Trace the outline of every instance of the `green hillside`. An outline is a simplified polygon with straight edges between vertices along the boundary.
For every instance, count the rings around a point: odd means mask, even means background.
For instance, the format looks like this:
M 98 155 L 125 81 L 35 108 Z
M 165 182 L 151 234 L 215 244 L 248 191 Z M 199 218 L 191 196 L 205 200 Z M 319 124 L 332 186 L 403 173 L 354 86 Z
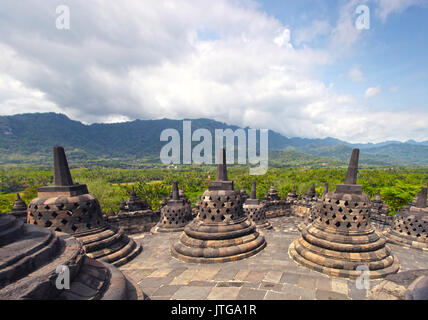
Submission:
M 45 164 L 51 162 L 51 150 L 54 145 L 64 145 L 70 160 L 83 164 L 104 164 L 113 166 L 125 163 L 132 165 L 139 164 L 160 163 L 159 155 L 161 148 L 167 143 L 159 141 L 161 133 L 164 129 L 171 128 L 178 130 L 182 136 L 183 121 L 166 119 L 154 120 L 137 120 L 129 122 L 109 124 L 94 124 L 88 125 L 69 119 L 66 115 L 51 113 L 34 113 L 9 116 L 0 116 L 0 164 Z M 363 144 L 355 145 L 333 138 L 318 139 L 296 138 L 287 138 L 276 132 L 269 130 L 269 139 L 270 161 L 271 165 L 281 167 L 292 165 L 319 165 L 325 163 L 333 165 L 347 161 L 352 148 L 357 147 L 361 149 L 361 163 L 371 165 L 428 165 L 428 146 L 425 142 L 417 143 L 413 141 L 402 143 L 394 141 L 375 144 Z M 235 131 L 239 127 L 208 119 L 192 119 L 192 131 L 201 128 L 208 129 L 214 138 L 215 129 L 231 129 Z M 193 146 L 199 143 L 193 141 Z

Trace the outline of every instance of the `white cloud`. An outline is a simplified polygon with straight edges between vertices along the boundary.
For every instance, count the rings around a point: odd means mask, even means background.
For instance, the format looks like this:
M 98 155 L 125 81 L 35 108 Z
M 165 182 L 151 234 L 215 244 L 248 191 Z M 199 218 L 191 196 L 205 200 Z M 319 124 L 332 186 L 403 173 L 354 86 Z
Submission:
M 295 43 L 299 45 L 299 44 L 304 43 L 309 43 L 311 42 L 318 37 L 327 35 L 331 32 L 331 28 L 332 28 L 328 22 L 323 20 L 316 20 L 308 27 L 296 30 L 295 35 L 293 38 Z
M 0 23 L 0 114 L 42 111 L 63 112 L 72 118 L 86 123 L 124 121 L 129 119 L 190 118 L 206 117 L 238 125 L 272 129 L 289 136 L 316 137 L 332 136 L 346 140 L 387 139 L 398 132 L 412 138 L 413 126 L 406 126 L 408 132 L 396 129 L 404 127 L 396 113 L 382 112 L 382 119 L 392 119 L 391 124 L 380 130 L 371 110 L 364 107 L 353 96 L 337 93 L 333 88 L 314 78 L 314 69 L 332 62 L 331 53 L 309 48 L 296 49 L 289 43 L 294 31 L 280 21 L 261 12 L 252 1 L 203 1 L 178 0 L 174 1 L 125 0 L 116 2 L 74 0 L 70 5 L 71 31 L 60 31 L 55 28 L 55 9 L 57 0 L 33 0 L 25 12 L 14 0 L 2 0 L 1 11 L 9 13 Z M 343 12 L 334 33 L 335 38 L 350 44 L 359 36 L 352 24 L 350 6 Z M 419 117 L 410 114 L 405 120 L 416 124 Z M 310 34 L 300 39 L 310 39 Z
M 357 82 L 362 82 L 366 80 L 363 72 L 357 67 L 352 67 L 354 68 L 351 68 L 348 75 L 352 81 Z
M 425 5 L 427 4 L 426 0 L 377 0 L 378 4 L 377 14 L 381 19 L 384 23 L 387 20 L 388 16 L 394 13 L 400 13 L 404 11 L 408 8 L 415 5 Z
M 283 47 L 284 45 L 287 47 L 292 48 L 290 41 L 291 37 L 290 32 L 291 31 L 287 28 L 283 30 L 283 31 L 281 34 L 274 38 L 273 42 L 279 46 L 279 47 Z
M 350 0 L 342 5 L 339 10 L 339 17 L 338 21 L 331 34 L 331 38 L 333 49 L 339 51 L 339 52 L 351 49 L 353 44 L 357 42 L 360 38 L 362 31 L 356 28 L 355 24 L 356 16 L 355 11 L 358 5 L 361 5 L 367 3 L 367 0 Z
M 365 91 L 365 95 L 364 96 L 366 99 L 371 98 L 377 95 L 381 92 L 381 88 L 378 86 L 376 87 L 370 87 Z

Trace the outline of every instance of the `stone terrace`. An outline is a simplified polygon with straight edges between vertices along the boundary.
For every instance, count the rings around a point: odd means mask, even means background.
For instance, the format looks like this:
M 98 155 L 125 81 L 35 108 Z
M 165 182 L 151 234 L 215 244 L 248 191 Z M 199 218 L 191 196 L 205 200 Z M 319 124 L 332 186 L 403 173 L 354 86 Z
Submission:
M 304 300 L 319 299 L 323 300 L 336 299 L 367 299 L 368 292 L 356 288 L 356 281 L 339 278 L 333 278 L 299 265 L 290 258 L 288 252 L 288 246 L 300 235 L 296 227 L 302 220 L 293 216 L 276 218 L 268 220 L 273 224 L 273 230 L 263 230 L 267 241 L 267 247 L 259 253 L 247 259 L 219 264 L 199 264 L 185 263 L 170 256 L 170 247 L 182 233 L 162 234 L 140 234 L 133 237 L 135 241 L 143 245 L 143 252 L 133 260 L 119 269 L 126 275 L 133 279 L 152 300 L 168 299 L 179 300 L 195 299 L 260 300 Z M 399 272 L 418 269 L 428 269 L 428 253 L 423 251 L 401 247 L 396 245 L 388 244 L 399 259 L 401 266 Z M 370 288 L 380 283 L 381 280 L 371 280 Z

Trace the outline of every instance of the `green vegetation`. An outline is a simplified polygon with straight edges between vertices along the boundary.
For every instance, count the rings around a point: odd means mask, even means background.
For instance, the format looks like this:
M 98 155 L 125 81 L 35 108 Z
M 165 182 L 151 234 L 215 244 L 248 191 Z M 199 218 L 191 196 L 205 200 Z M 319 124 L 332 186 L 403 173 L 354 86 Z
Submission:
M 107 124 L 97 124 L 87 125 L 70 119 L 64 115 L 52 113 L 32 113 L 9 116 L 0 116 L 0 164 L 25 164 L 30 165 L 51 163 L 51 152 L 53 146 L 60 145 L 64 147 L 67 153 L 67 157 L 76 165 L 86 167 L 95 165 L 100 166 L 112 167 L 124 164 L 129 167 L 139 167 L 143 165 L 156 163 L 160 165 L 159 151 L 167 143 L 160 141 L 160 135 L 163 130 L 168 128 L 177 129 L 182 137 L 183 121 L 167 119 L 149 120 L 137 120 L 130 122 Z M 360 163 L 370 165 L 408 165 L 419 166 L 428 165 L 428 141 L 403 143 L 391 141 L 377 144 L 358 144 L 354 145 L 334 138 L 314 139 L 308 139 L 295 137 L 288 138 L 274 131 L 269 130 L 269 146 L 271 166 L 280 167 L 307 165 L 333 166 L 339 163 L 347 163 L 352 149 L 356 147 L 361 148 Z M 230 129 L 234 131 L 240 127 L 208 119 L 192 119 L 191 126 L 193 131 L 202 128 L 209 130 L 214 138 L 216 129 Z M 192 147 L 199 143 L 193 142 Z
M 194 205 L 200 196 L 207 188 L 210 180 L 215 179 L 216 171 L 215 166 L 180 166 L 176 169 L 160 168 L 152 168 L 132 169 L 95 167 L 89 168 L 75 168 L 71 170 L 74 181 L 87 184 L 89 191 L 98 198 L 104 211 L 108 213 L 111 208 L 117 212 L 122 197 L 126 199 L 133 185 L 139 196 L 144 197 L 154 209 L 158 208 L 162 199 L 168 195 L 173 181 L 177 181 Z M 235 181 L 235 189 L 240 189 L 243 184 L 249 194 L 253 180 L 257 181 L 257 197 L 263 199 L 270 186 L 274 184 L 282 197 L 286 196 L 294 185 L 300 195 L 305 194 L 314 183 L 318 192 L 322 195 L 324 183 L 328 181 L 330 190 L 334 190 L 338 183 L 342 183 L 346 172 L 346 166 L 330 167 L 323 167 L 321 162 L 319 166 L 309 167 L 296 167 L 272 168 L 263 176 L 250 176 L 248 166 L 229 166 L 229 178 Z M 358 183 L 363 184 L 363 191 L 373 199 L 379 190 L 383 200 L 388 203 L 392 213 L 411 202 L 422 186 L 428 185 L 428 167 L 405 167 L 391 168 L 363 166 L 360 170 Z M 16 196 L 16 192 L 20 192 L 23 199 L 27 203 L 37 196 L 37 186 L 48 185 L 53 179 L 51 170 L 47 167 L 35 167 L 1 166 L 0 171 L 0 212 L 8 212 L 12 207 Z

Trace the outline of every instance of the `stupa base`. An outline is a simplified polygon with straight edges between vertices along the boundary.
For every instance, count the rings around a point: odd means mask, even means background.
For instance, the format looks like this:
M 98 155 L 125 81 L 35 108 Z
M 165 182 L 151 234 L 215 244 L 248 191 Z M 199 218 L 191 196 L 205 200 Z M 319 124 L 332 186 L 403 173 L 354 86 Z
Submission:
M 310 245 L 302 245 L 301 237 L 292 243 L 289 248 L 289 256 L 298 263 L 310 269 L 335 277 L 347 278 L 354 279 L 360 277 L 366 269 L 356 270 L 360 266 L 364 266 L 368 269 L 369 277 L 372 279 L 382 278 L 390 274 L 395 273 L 399 270 L 399 263 L 397 257 L 390 254 L 390 250 L 387 248 L 383 250 L 368 252 L 339 252 L 317 247 Z
M 424 250 L 428 251 L 428 242 L 422 242 L 411 238 L 417 238 L 415 237 L 405 237 L 399 234 L 394 231 L 384 232 L 385 239 L 386 237 L 387 242 L 398 245 L 404 246 L 408 248 L 423 250 Z
M 255 223 L 245 219 L 232 224 L 216 225 L 209 225 L 198 222 L 190 223 L 185 229 L 178 242 L 171 247 L 171 254 L 175 257 L 186 262 L 199 263 L 221 263 L 243 259 L 254 255 L 266 247 L 266 242 L 263 234 L 257 231 Z
M 122 266 L 136 257 L 142 250 L 142 246 L 137 244 L 135 241 L 113 227 L 108 227 L 104 228 L 100 228 L 83 233 L 74 234 L 75 237 L 82 241 L 86 250 L 88 256 L 94 259 L 109 263 L 117 267 Z
M 174 247 L 171 248 L 171 255 L 176 258 L 185 262 L 211 264 L 222 263 L 241 260 L 252 256 L 256 254 L 262 250 L 266 247 L 266 243 L 263 238 L 263 242 L 254 248 L 249 250 L 249 246 L 241 245 L 237 246 L 238 250 L 244 252 L 228 256 L 221 257 L 205 257 L 205 255 L 211 255 L 212 251 L 208 248 L 203 250 L 201 257 L 190 256 L 182 254 L 179 251 L 183 250 L 184 246 L 178 244 L 178 248 Z
M 270 222 L 268 221 L 265 222 L 260 224 L 256 224 L 256 225 L 258 229 L 271 230 L 273 228 Z
M 171 233 L 180 232 L 184 231 L 185 227 L 186 226 L 181 227 L 171 228 L 164 228 L 160 226 L 155 226 L 149 231 L 154 234 L 159 233 Z
M 285 216 L 290 216 L 290 212 L 289 212 L 285 210 L 268 210 L 270 211 L 266 211 L 266 218 L 270 219 L 273 218 Z

